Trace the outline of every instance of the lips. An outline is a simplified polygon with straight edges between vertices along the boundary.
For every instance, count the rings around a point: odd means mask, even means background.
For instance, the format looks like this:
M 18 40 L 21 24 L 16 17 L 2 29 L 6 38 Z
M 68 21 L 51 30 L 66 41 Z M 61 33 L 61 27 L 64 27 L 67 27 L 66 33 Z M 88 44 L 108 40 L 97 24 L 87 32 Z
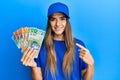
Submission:
M 63 29 L 61 28 L 55 28 L 56 31 L 61 31 Z
M 56 31 L 60 31 L 64 28 L 60 27 L 55 27 L 55 28 Z

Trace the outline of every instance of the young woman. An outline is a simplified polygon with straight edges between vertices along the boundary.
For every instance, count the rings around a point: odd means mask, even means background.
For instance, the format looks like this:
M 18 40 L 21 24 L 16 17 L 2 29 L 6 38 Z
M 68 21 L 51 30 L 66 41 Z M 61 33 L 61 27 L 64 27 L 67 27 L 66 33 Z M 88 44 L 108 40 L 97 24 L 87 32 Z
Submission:
M 69 17 L 69 12 L 68 8 L 65 4 L 58 2 L 51 5 L 50 6 L 48 10 L 48 20 L 46 32 L 45 38 L 40 51 L 39 55 L 37 59 L 34 59 L 35 55 L 36 55 L 34 50 L 30 48 L 28 48 L 25 50 L 23 55 L 21 59 L 23 65 L 32 67 L 31 68 L 32 76 L 33 80 L 82 80 L 80 79 L 87 80 L 92 80 L 92 79 L 94 72 L 94 61 L 88 49 L 86 49 L 84 43 L 80 40 L 74 38 L 72 34 L 71 26 L 69 21 L 70 15 Z

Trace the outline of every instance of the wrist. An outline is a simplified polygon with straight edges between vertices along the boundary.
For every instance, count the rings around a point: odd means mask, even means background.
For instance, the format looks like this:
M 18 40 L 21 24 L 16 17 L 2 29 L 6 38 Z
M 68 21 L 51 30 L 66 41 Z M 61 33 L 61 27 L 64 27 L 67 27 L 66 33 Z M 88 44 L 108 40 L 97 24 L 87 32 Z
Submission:
M 31 69 L 37 68 L 37 65 L 33 66 L 30 66 Z
M 30 67 L 32 71 L 36 70 L 37 68 L 37 66 L 33 66 L 35 67 Z

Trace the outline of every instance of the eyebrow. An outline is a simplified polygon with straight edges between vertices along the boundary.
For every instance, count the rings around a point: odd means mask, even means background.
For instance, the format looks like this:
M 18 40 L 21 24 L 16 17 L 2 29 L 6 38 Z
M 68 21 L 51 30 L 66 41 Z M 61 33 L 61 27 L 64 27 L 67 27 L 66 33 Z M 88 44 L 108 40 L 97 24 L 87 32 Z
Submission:
M 60 16 L 60 18 L 67 18 L 65 17 L 67 16 L 64 15 Z M 54 18 L 54 16 L 50 16 L 49 19 Z

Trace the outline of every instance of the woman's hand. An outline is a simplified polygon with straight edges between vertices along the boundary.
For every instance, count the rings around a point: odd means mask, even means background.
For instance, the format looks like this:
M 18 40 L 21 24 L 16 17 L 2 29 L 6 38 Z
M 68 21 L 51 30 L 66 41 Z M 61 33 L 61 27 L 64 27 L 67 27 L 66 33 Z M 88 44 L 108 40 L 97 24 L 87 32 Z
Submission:
M 22 58 L 21 59 L 21 63 L 22 61 L 23 65 L 32 67 L 31 68 L 31 70 L 32 80 L 42 80 L 42 72 L 40 67 L 37 67 L 37 65 L 35 61 L 34 60 L 34 59 L 36 55 L 36 53 L 34 49 L 33 48 L 29 48 L 29 46 L 24 52 Z
M 22 61 L 23 65 L 33 67 L 37 67 L 37 65 L 35 61 L 34 62 L 34 58 L 36 54 L 35 50 L 33 48 L 29 48 L 29 46 L 24 52 L 22 58 L 21 59 L 21 63 Z
M 94 61 L 91 54 L 90 54 L 89 50 L 84 47 L 81 45 L 77 43 L 76 45 L 80 48 L 82 49 L 78 50 L 80 54 L 79 58 L 80 57 L 87 65 L 88 63 L 88 65 L 87 69 L 82 70 L 82 74 L 83 80 L 92 80 L 92 78 L 94 74 Z
M 79 56 L 86 64 L 90 65 L 94 65 L 94 61 L 91 54 L 90 54 L 89 50 L 84 47 L 81 45 L 77 43 L 75 44 L 80 48 L 82 49 L 78 50 L 80 54 L 80 56 Z

